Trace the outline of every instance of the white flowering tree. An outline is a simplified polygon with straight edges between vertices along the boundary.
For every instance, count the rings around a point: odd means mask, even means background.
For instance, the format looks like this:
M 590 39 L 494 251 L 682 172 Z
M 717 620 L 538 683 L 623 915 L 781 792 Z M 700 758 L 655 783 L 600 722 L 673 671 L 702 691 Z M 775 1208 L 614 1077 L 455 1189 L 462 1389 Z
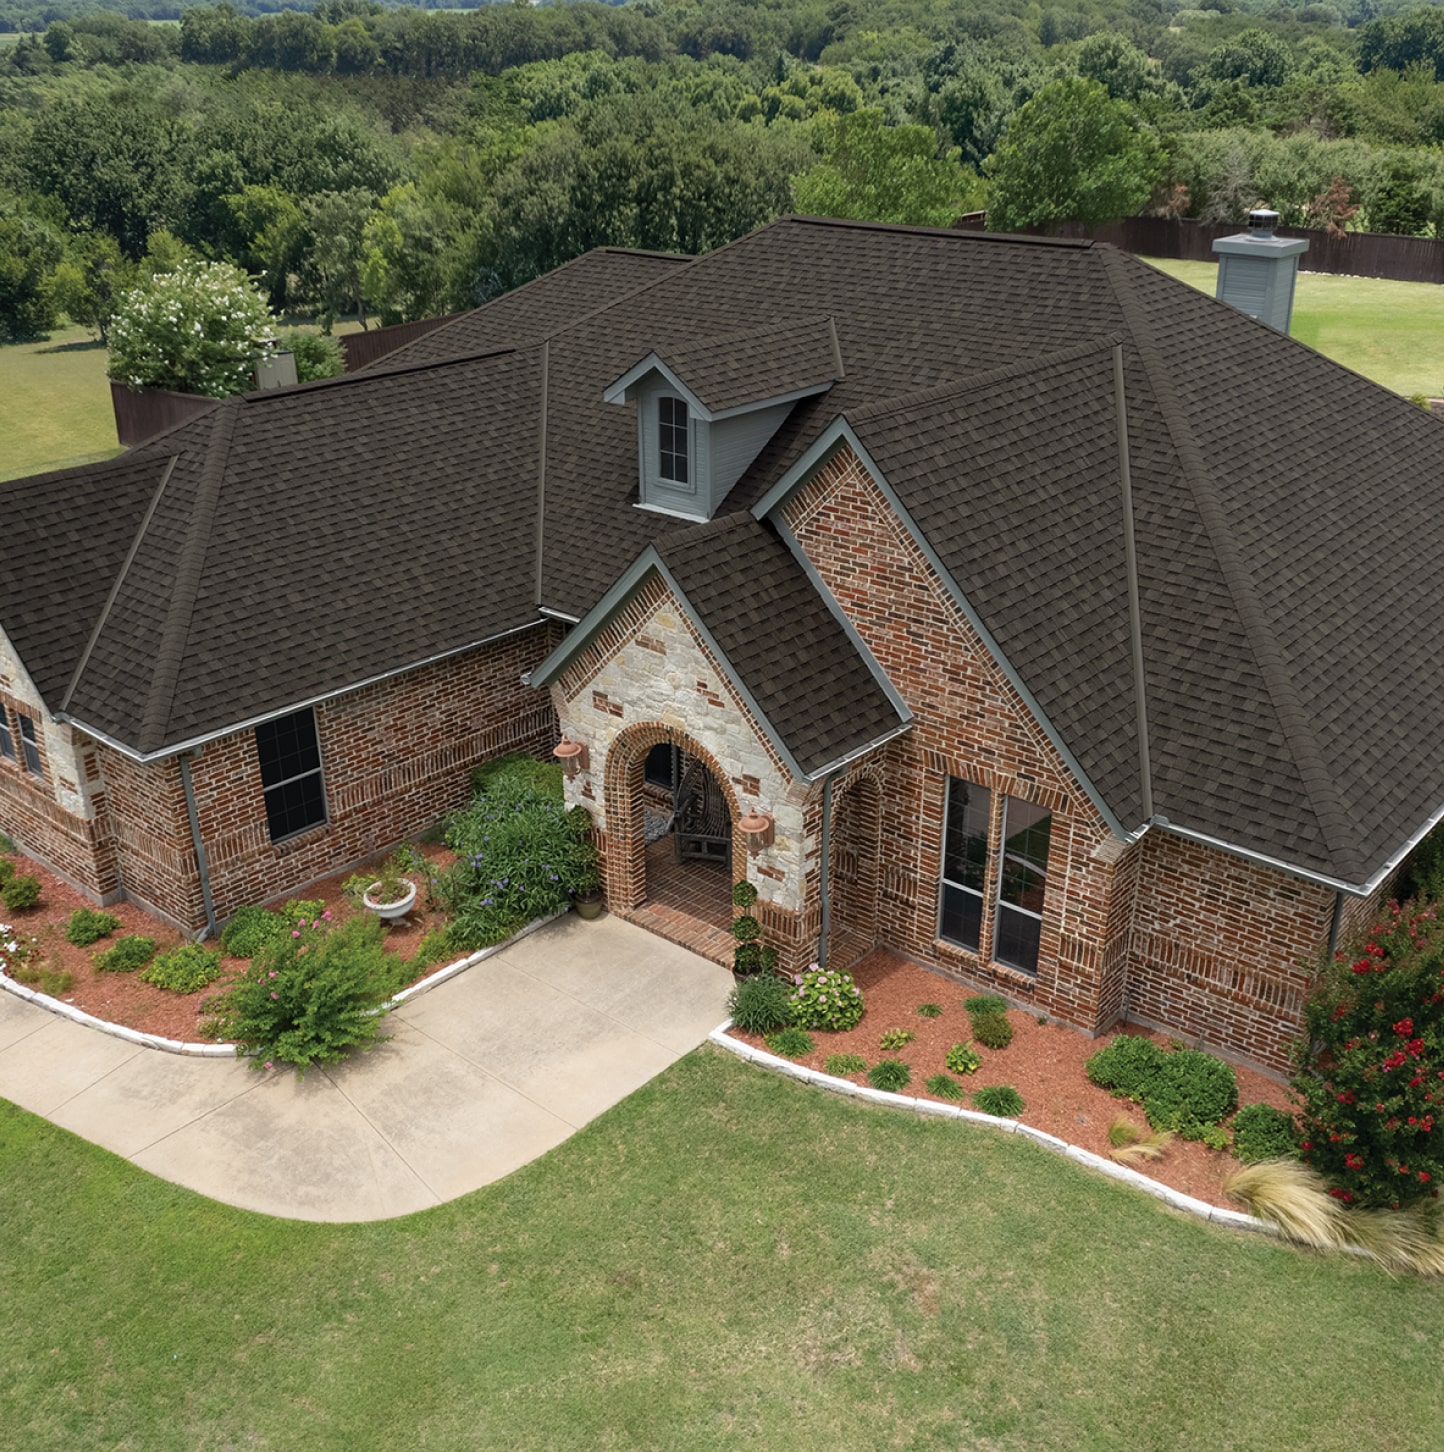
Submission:
M 132 388 L 156 387 L 220 398 L 249 389 L 256 361 L 275 352 L 274 321 L 261 295 L 243 272 L 231 264 L 188 261 L 124 295 L 114 313 L 109 332 L 109 375 Z

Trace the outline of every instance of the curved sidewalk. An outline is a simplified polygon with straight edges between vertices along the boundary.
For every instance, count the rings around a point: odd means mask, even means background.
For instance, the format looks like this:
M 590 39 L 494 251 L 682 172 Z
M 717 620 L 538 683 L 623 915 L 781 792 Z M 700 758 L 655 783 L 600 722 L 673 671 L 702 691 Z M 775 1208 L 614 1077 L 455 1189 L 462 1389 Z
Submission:
M 256 1072 L 235 1060 L 190 1058 L 141 1047 L 75 1024 L 8 994 L 0 994 L 0 1095 L 120 1155 L 147 1171 L 233 1205 L 278 1216 L 333 1222 L 378 1220 L 430 1207 L 494 1181 L 544 1152 L 702 1042 L 724 1015 L 732 974 L 711 962 L 611 916 L 589 923 L 568 914 L 387 1016 L 388 1041 L 332 1070 L 312 1069 L 299 1083 L 292 1071 Z

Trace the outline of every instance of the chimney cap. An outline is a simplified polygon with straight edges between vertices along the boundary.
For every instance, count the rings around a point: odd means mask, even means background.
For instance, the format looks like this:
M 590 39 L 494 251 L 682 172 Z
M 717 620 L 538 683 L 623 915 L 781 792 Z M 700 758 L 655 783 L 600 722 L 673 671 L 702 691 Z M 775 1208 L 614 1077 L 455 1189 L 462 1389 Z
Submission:
M 1279 212 L 1266 208 L 1256 208 L 1249 211 L 1247 218 L 1247 224 L 1251 233 L 1262 236 L 1270 236 L 1276 228 L 1279 222 Z

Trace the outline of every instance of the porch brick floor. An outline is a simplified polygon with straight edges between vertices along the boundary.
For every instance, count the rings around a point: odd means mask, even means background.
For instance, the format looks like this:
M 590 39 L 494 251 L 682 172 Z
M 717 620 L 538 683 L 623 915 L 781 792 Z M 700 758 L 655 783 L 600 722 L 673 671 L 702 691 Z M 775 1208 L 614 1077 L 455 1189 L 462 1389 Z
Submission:
M 722 865 L 705 863 L 676 863 L 670 834 L 647 847 L 647 900 L 626 916 L 639 925 L 714 962 L 730 967 L 734 945 L 730 929 L 732 915 L 729 874 Z

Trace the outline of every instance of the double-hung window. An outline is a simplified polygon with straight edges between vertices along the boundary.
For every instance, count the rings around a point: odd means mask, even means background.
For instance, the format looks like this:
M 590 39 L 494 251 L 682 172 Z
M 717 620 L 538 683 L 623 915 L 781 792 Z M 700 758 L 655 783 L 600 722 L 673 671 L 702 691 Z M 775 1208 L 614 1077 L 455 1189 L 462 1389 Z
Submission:
M 255 733 L 270 839 L 276 843 L 326 820 L 325 794 L 314 710 L 307 708 L 256 727 Z
M 13 762 L 17 760 L 17 755 L 14 737 L 12 733 L 6 708 L 0 703 L 0 758 Z
M 659 476 L 668 483 L 685 485 L 689 484 L 688 407 L 682 399 L 667 394 L 657 399 L 658 418 Z
M 17 713 L 21 740 L 21 749 L 27 771 L 36 776 L 43 776 L 43 768 L 35 723 L 32 718 L 24 714 Z
M 987 788 L 951 777 L 947 787 L 939 910 L 939 934 L 944 940 L 1029 974 L 1037 972 L 1051 830 L 1051 812 L 1011 795 L 1003 799 L 998 842 L 990 843 L 991 792 Z M 983 948 L 985 908 L 992 904 L 991 955 Z

